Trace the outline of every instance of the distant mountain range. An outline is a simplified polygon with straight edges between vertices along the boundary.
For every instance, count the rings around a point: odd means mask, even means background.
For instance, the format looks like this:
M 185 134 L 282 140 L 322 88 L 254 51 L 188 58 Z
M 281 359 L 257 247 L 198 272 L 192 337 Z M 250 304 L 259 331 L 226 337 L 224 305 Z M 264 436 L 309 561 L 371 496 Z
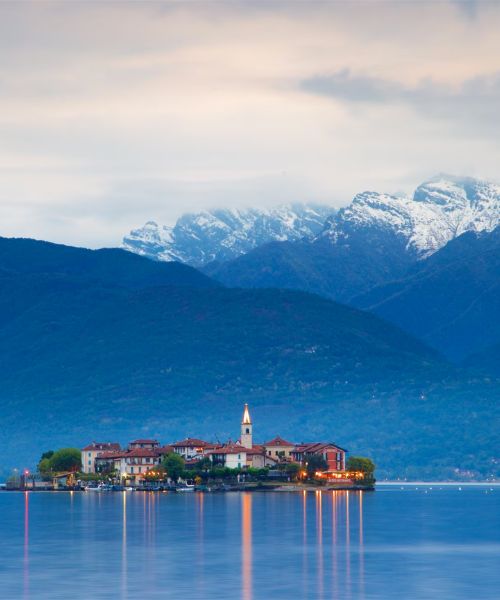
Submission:
M 157 260 L 180 261 L 199 268 L 213 261 L 225 261 L 233 259 L 269 242 L 307 240 L 313 244 L 325 240 L 335 246 L 357 242 L 360 236 L 369 243 L 379 239 L 388 244 L 390 240 L 415 258 L 427 257 L 461 234 L 470 231 L 493 231 L 500 223 L 500 185 L 472 178 L 438 175 L 419 186 L 411 197 L 396 196 L 375 192 L 364 192 L 356 196 L 349 205 L 337 211 L 331 207 L 319 205 L 301 204 L 282 206 L 267 210 L 217 210 L 183 215 L 173 227 L 159 225 L 152 221 L 124 237 L 123 248 Z
M 295 204 L 277 207 L 269 210 L 260 210 L 256 209 L 240 210 L 235 209 L 207 211 L 182 216 L 173 227 L 159 225 L 152 220 L 143 227 L 132 231 L 123 241 L 123 248 L 149 258 L 162 261 L 179 261 L 192 266 L 200 267 L 214 261 L 226 261 L 237 257 L 257 247 L 272 241 L 296 240 L 313 237 L 320 233 L 328 216 L 334 212 L 334 208 L 318 205 Z
M 126 441 L 134 436 L 155 436 L 166 442 L 187 435 L 224 439 L 237 434 L 242 402 L 251 402 L 257 436 L 262 439 L 277 433 L 298 440 L 334 438 L 355 453 L 371 454 L 379 466 L 379 476 L 484 477 L 497 473 L 498 381 L 478 371 L 457 370 L 424 344 L 379 317 L 312 294 L 290 290 L 228 289 L 183 264 L 154 262 L 121 250 L 92 251 L 29 240 L 0 239 L 0 349 L 1 463 L 4 467 L 32 465 L 41 451 L 63 445 L 83 444 L 94 439 Z
M 295 289 L 316 293 L 337 301 L 370 310 L 401 327 L 455 360 L 460 360 L 500 341 L 498 328 L 489 324 L 498 309 L 498 236 L 491 233 L 500 225 L 500 186 L 476 179 L 439 175 L 420 185 L 410 198 L 370 192 L 359 193 L 349 205 L 328 216 L 320 229 L 319 219 L 330 210 L 314 208 L 315 226 L 283 229 L 280 237 L 266 242 L 254 236 L 253 228 L 237 226 L 238 239 L 245 235 L 246 250 L 241 247 L 236 256 L 225 258 L 230 254 L 211 252 L 209 259 L 198 263 L 206 274 L 230 287 Z M 210 220 L 205 218 L 205 228 L 196 232 L 197 245 L 212 237 Z M 193 264 L 197 259 L 184 244 L 185 263 Z M 180 222 L 196 220 L 196 216 L 186 216 Z M 287 223 L 301 223 L 300 219 L 288 219 Z

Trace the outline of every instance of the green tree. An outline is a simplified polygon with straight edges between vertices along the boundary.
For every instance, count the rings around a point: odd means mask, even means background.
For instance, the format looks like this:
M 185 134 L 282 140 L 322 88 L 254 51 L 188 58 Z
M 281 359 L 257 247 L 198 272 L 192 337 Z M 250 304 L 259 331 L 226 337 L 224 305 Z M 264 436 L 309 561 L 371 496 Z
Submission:
M 43 476 L 47 476 L 47 475 L 51 470 L 51 464 L 50 460 L 54 454 L 54 450 L 50 450 L 43 453 L 40 458 L 37 468 L 38 472 Z
M 291 479 L 296 479 L 297 476 L 300 470 L 300 465 L 296 463 L 288 463 L 286 466 L 285 470 L 286 474 L 290 476 Z
M 248 474 L 252 479 L 256 479 L 260 481 L 268 478 L 269 470 L 269 469 L 265 467 L 263 468 L 255 468 L 251 467 L 245 470 L 245 474 Z
M 38 464 L 37 468 L 39 473 L 43 476 L 47 475 L 51 470 L 51 462 L 49 458 L 42 458 Z
M 305 464 L 305 468 L 307 473 L 308 478 L 312 478 L 317 471 L 324 471 L 328 468 L 328 464 L 322 455 L 312 455 L 307 457 Z
M 76 448 L 65 448 L 55 451 L 49 460 L 50 464 L 50 470 L 58 472 L 73 471 L 77 471 L 81 469 L 81 451 Z
M 376 467 L 372 460 L 368 458 L 364 457 L 351 456 L 348 460 L 345 468 L 349 471 L 353 471 L 362 472 L 364 475 L 362 482 L 367 484 L 371 484 L 375 483 L 374 472 Z
M 199 460 L 196 463 L 193 468 L 194 471 L 198 473 L 203 472 L 209 471 L 212 467 L 212 462 L 209 457 L 204 457 Z
M 163 457 L 162 464 L 165 469 L 167 476 L 175 482 L 183 475 L 185 468 L 185 462 L 183 458 L 179 455 L 175 453 L 168 453 Z

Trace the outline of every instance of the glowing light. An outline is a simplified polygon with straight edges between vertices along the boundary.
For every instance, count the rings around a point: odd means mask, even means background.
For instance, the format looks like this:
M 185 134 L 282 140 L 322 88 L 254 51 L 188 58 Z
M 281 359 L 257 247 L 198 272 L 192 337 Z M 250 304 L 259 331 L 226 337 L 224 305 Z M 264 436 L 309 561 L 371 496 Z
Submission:
M 251 419 L 249 414 L 248 405 L 246 402 L 244 406 L 244 411 L 243 415 L 242 424 L 251 424 Z
M 251 494 L 245 493 L 242 498 L 242 585 L 242 600 L 252 600 L 252 498 Z

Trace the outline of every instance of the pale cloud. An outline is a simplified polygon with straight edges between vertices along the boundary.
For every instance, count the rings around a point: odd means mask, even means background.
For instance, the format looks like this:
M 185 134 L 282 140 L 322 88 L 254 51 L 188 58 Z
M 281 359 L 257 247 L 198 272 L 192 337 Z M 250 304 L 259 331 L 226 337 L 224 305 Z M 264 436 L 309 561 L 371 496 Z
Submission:
M 361 189 L 407 190 L 435 172 L 445 171 L 497 179 L 500 154 L 496 108 L 500 101 L 500 6 L 493 2 L 351 2 L 347 3 L 146 2 L 45 2 L 0 3 L 0 234 L 30 236 L 92 246 L 117 244 L 125 232 L 149 219 L 170 222 L 184 211 L 219 206 L 269 205 L 286 201 L 320 201 L 339 206 Z

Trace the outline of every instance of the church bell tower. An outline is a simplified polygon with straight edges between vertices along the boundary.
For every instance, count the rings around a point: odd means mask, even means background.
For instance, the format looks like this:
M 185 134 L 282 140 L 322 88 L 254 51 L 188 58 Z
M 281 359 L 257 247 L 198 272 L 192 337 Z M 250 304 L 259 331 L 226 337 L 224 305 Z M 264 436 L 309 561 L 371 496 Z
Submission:
M 251 449 L 252 447 L 252 424 L 248 408 L 248 404 L 245 403 L 244 411 L 242 420 L 241 425 L 241 433 L 240 442 L 243 447 Z

